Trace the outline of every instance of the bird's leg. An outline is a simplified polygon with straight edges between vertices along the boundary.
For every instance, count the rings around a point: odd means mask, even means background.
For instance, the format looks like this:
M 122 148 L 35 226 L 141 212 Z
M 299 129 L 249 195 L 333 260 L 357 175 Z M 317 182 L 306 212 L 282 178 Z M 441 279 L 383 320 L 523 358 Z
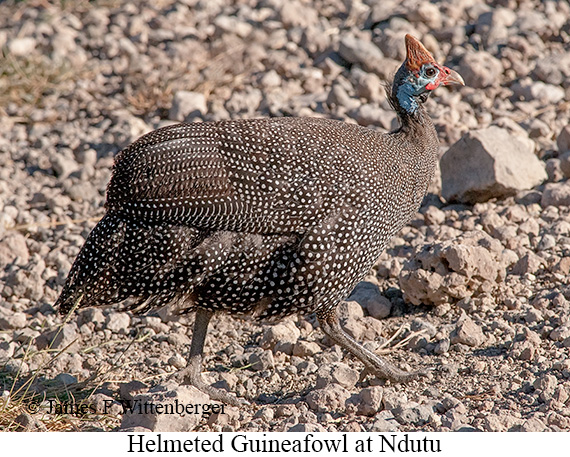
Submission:
M 380 378 L 386 379 L 397 382 L 405 382 L 428 374 L 424 371 L 405 372 L 387 362 L 380 357 L 358 343 L 352 338 L 341 328 L 335 307 L 334 309 L 321 312 L 317 311 L 317 317 L 320 325 L 326 335 L 342 347 L 344 348 L 364 363 L 365 370 Z
M 204 344 L 209 323 L 214 312 L 198 308 L 196 314 L 189 358 L 188 365 L 185 369 L 180 372 L 184 384 L 193 386 L 205 393 L 213 400 L 218 401 L 234 406 L 240 406 L 248 404 L 247 400 L 237 398 L 223 390 L 215 388 L 205 383 L 201 375 Z

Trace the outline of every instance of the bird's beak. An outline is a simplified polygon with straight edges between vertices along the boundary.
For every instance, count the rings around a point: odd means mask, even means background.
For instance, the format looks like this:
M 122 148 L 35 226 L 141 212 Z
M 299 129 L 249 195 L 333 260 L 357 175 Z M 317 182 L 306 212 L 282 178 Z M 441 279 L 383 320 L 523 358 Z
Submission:
M 446 67 L 444 67 L 445 71 L 445 76 L 440 84 L 445 85 L 456 84 L 464 86 L 465 84 L 463 78 L 457 72 Z

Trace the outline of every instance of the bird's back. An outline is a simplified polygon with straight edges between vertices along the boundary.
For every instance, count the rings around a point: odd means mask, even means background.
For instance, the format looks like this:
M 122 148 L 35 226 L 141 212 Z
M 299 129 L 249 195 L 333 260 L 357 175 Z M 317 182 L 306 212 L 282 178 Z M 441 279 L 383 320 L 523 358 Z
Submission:
M 388 157 L 383 161 L 377 158 L 390 155 L 390 148 L 385 145 L 385 137 L 369 129 L 336 121 L 308 118 L 274 118 L 174 125 L 148 134 L 120 153 L 116 159 L 113 176 L 108 188 L 107 207 L 110 211 L 119 211 L 153 220 L 174 221 L 208 229 L 226 229 L 259 233 L 303 231 L 324 216 L 330 206 L 347 195 L 369 176 L 380 173 L 383 166 L 388 166 L 392 158 Z

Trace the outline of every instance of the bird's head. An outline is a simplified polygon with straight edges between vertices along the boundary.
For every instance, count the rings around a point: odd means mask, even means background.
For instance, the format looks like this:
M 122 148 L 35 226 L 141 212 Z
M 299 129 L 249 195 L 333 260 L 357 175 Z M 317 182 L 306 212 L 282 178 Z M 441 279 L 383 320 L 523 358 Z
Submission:
M 392 97 L 404 111 L 412 115 L 418 108 L 420 103 L 424 102 L 429 94 L 434 90 L 441 85 L 447 85 L 454 84 L 465 85 L 462 77 L 456 72 L 444 66 L 438 64 L 420 41 L 408 34 L 405 38 L 407 56 L 404 62 L 398 70 L 395 76 L 392 91 Z

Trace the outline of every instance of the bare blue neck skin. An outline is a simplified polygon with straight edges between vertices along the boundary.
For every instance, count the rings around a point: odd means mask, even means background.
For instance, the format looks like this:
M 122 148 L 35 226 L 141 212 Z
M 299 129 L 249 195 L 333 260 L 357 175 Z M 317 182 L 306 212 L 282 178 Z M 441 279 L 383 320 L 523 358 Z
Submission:
M 417 97 L 427 91 L 426 87 L 429 83 L 433 83 L 437 77 L 437 75 L 431 78 L 427 78 L 422 70 L 417 77 L 410 75 L 406 78 L 398 88 L 396 96 L 401 107 L 409 114 L 414 114 L 419 107 Z
M 403 84 L 398 88 L 396 96 L 400 105 L 407 113 L 412 114 L 420 107 L 416 99 L 416 95 L 420 95 L 416 91 L 412 84 L 407 82 Z

